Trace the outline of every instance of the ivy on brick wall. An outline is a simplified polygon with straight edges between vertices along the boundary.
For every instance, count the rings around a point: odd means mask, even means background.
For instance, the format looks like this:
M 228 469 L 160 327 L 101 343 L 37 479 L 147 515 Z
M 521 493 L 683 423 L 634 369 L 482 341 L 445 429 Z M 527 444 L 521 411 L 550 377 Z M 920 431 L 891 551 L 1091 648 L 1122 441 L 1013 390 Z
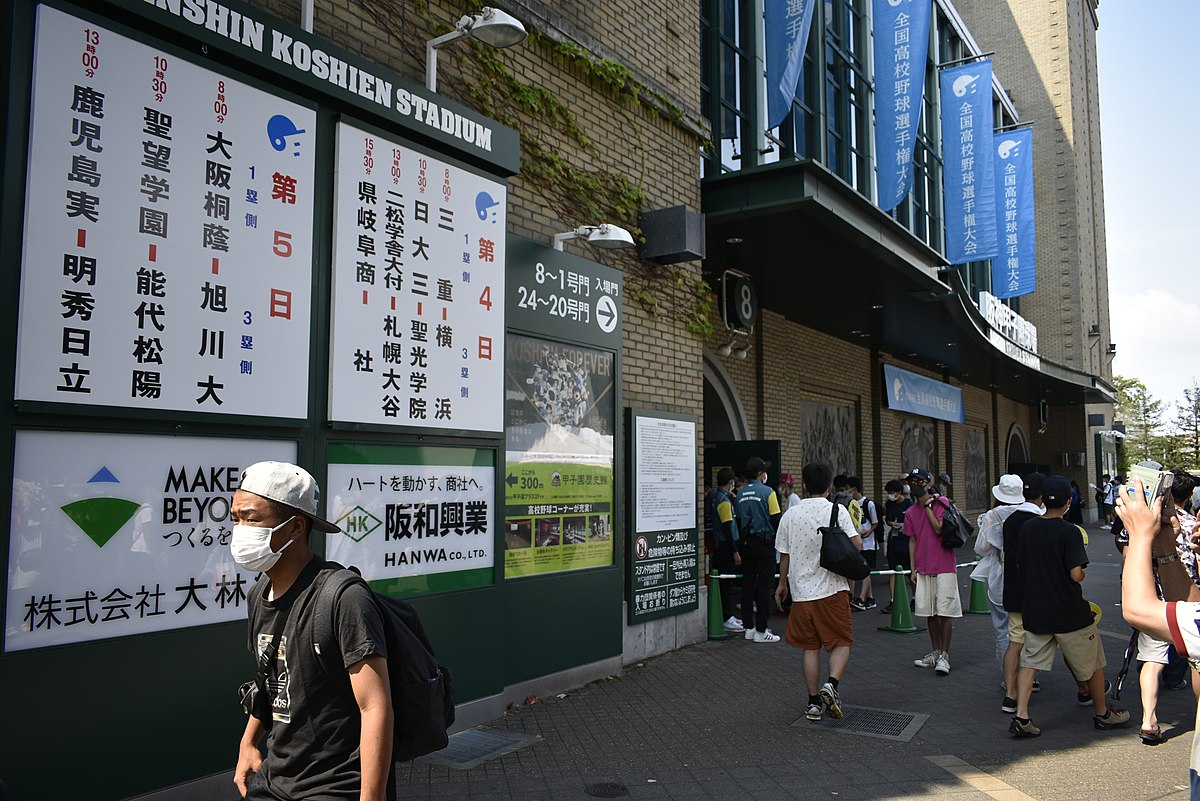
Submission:
M 641 82 L 625 64 L 602 58 L 571 41 L 554 42 L 535 28 L 522 46 L 540 48 L 549 59 L 572 71 L 604 97 L 610 112 L 624 120 L 640 161 L 640 175 L 634 176 L 606 168 L 605 153 L 593 142 L 569 106 L 547 87 L 526 80 L 509 67 L 503 53 L 468 37 L 454 46 L 461 72 L 439 74 L 439 91 L 468 100 L 479 112 L 517 131 L 521 141 L 521 177 L 566 224 L 573 227 L 607 220 L 627 228 L 638 238 L 637 214 L 646 204 L 645 190 L 647 150 L 634 111 L 649 118 L 680 122 L 685 115 L 679 106 Z M 666 268 L 649 267 L 635 258 L 615 250 L 610 257 L 623 263 L 628 295 L 654 319 L 667 314 L 678 319 L 693 333 L 706 337 L 712 334 L 713 291 L 694 271 L 675 264 Z M 424 40 L 453 31 L 453 25 L 440 18 L 422 0 L 361 0 L 361 6 L 403 48 L 406 60 L 421 73 L 425 64 Z M 483 3 L 473 2 L 468 5 L 478 10 Z

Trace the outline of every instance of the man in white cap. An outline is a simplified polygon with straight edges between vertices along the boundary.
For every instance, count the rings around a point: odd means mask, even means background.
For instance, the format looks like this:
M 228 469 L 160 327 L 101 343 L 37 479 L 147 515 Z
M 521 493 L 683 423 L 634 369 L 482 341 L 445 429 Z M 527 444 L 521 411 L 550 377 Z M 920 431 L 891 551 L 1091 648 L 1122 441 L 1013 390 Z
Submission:
M 1009 645 L 1009 616 L 1003 605 L 1004 597 L 1003 522 L 1024 502 L 1023 481 L 1019 475 L 1005 473 L 991 490 L 997 504 L 978 518 L 978 536 L 975 549 L 981 560 L 971 574 L 972 579 L 984 582 L 987 588 L 990 611 L 996 637 L 995 652 L 1005 685 L 1015 693 L 1017 662 L 1012 659 L 1011 676 L 1006 669 L 1004 657 Z M 1007 691 L 1001 710 L 1011 714 L 1016 711 L 1015 698 L 1008 696 Z
M 311 552 L 311 531 L 336 532 L 340 529 L 318 515 L 319 489 L 311 474 L 294 464 L 262 461 L 245 469 L 230 507 L 234 527 L 230 549 L 236 562 L 248 571 L 264 572 L 249 596 L 249 648 L 258 661 L 258 694 L 241 740 L 234 781 L 242 796 L 259 801 L 285 801 L 302 798 L 382 801 L 391 796 L 393 716 L 386 659 L 385 630 L 378 608 L 365 584 L 352 585 L 339 595 L 332 613 L 332 628 L 347 672 L 332 676 L 323 666 L 314 631 L 314 603 L 326 563 Z M 260 742 L 268 734 L 265 760 L 260 751 Z

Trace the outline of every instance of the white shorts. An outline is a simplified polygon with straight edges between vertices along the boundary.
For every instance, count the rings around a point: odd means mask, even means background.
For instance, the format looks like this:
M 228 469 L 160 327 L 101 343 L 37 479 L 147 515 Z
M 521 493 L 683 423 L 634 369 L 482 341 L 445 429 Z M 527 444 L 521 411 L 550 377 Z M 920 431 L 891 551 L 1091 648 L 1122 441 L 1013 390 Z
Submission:
M 1168 663 L 1168 653 L 1169 643 L 1150 636 L 1140 631 L 1137 643 L 1137 661 L 1164 664 Z
M 918 573 L 916 578 L 915 601 L 915 615 L 922 617 L 935 616 L 953 618 L 962 617 L 961 605 L 956 573 L 928 575 Z

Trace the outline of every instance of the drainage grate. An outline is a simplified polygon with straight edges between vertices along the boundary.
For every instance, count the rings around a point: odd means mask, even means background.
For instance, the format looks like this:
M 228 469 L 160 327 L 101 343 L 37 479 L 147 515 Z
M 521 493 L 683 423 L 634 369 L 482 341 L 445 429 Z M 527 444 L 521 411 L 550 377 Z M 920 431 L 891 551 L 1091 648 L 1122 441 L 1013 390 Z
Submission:
M 587 795 L 596 798 L 619 798 L 629 795 L 628 789 L 623 785 L 610 782 L 602 782 L 584 785 L 584 790 Z
M 930 716 L 926 714 L 919 714 L 890 710 L 846 705 L 842 705 L 844 716 L 841 721 L 826 716 L 818 723 L 801 716 L 792 726 L 811 725 L 819 726 L 836 731 L 904 742 L 908 742 L 913 738 Z
M 535 735 L 479 729 L 469 729 L 450 736 L 448 747 L 421 758 L 428 762 L 455 769 L 466 770 L 501 756 L 531 745 L 539 739 Z

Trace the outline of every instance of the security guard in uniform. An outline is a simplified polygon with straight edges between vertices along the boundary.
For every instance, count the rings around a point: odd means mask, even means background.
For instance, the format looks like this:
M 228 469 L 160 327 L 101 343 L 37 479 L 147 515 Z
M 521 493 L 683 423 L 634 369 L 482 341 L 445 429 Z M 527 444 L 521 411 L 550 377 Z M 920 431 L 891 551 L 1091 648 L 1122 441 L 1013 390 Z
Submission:
M 779 642 L 780 638 L 767 628 L 776 570 L 775 535 L 782 514 L 776 493 L 766 485 L 767 469 L 772 464 L 759 457 L 752 457 L 747 464 L 746 472 L 749 482 L 737 495 L 738 528 L 741 535 L 741 547 L 743 579 L 742 616 L 746 628 L 745 637 L 759 643 Z M 750 626 L 750 611 L 754 610 L 754 627 Z

